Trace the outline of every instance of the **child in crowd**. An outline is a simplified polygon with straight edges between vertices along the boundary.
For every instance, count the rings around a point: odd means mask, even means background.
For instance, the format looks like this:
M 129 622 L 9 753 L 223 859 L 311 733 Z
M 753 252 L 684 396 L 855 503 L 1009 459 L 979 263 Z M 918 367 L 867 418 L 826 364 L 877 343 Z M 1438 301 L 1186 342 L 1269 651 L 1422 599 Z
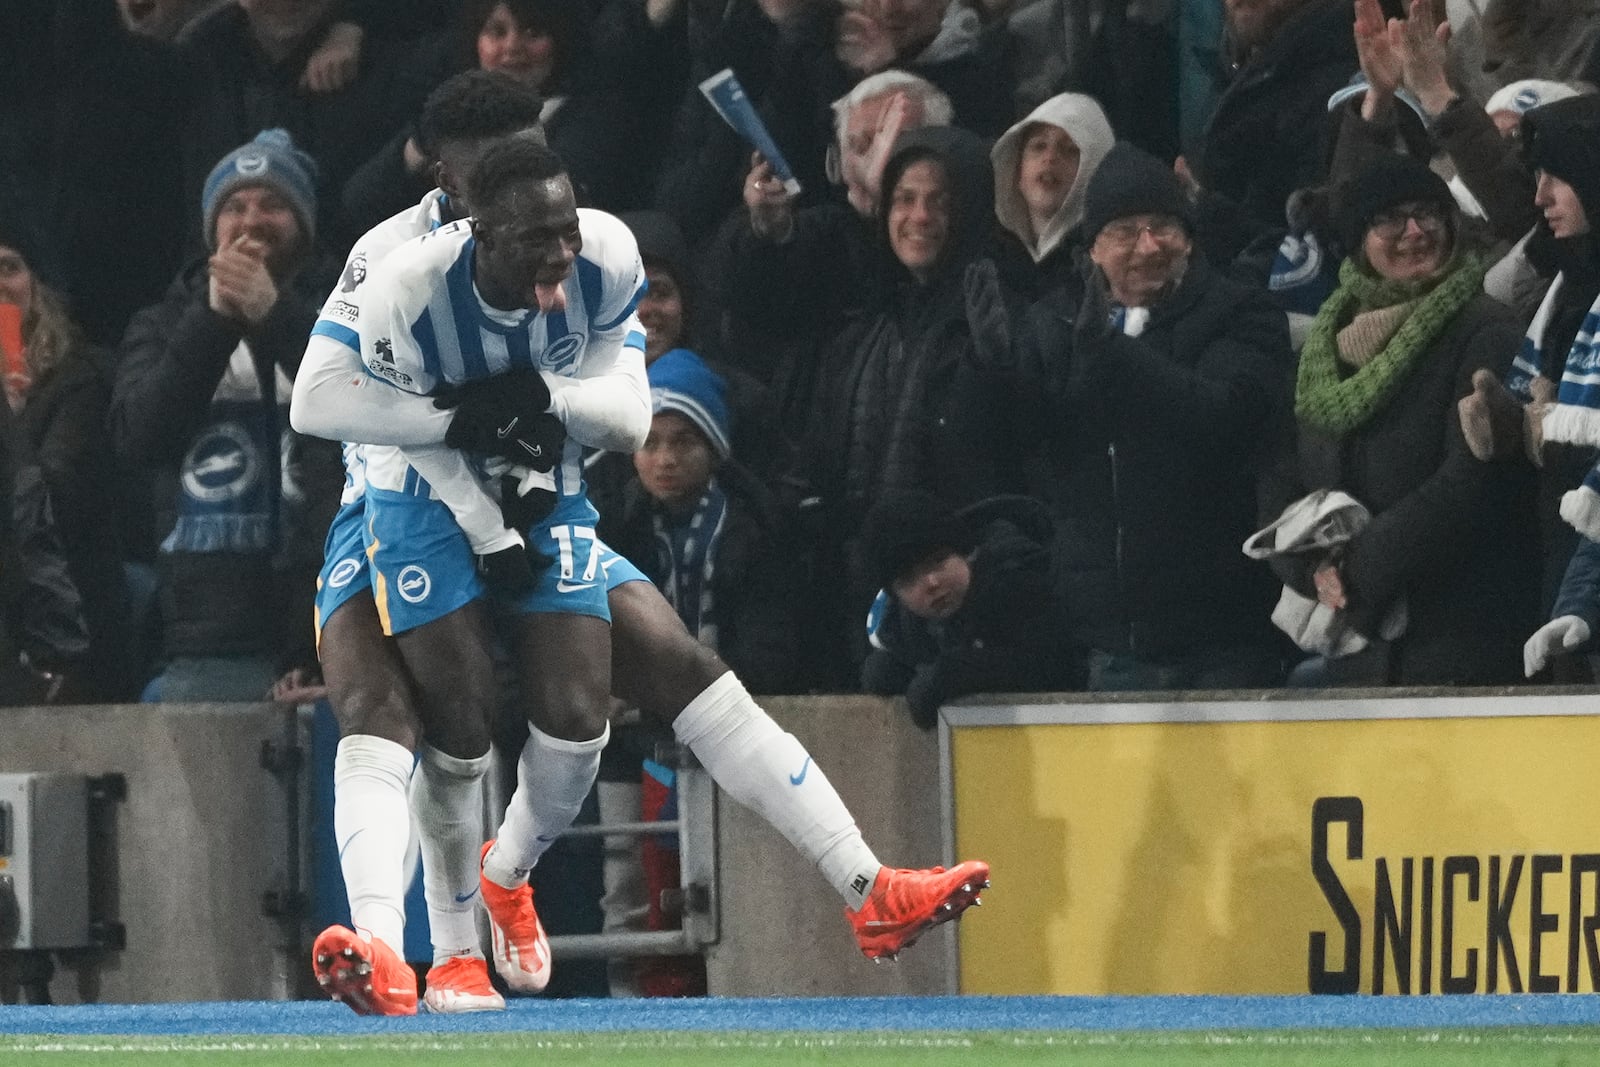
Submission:
M 758 481 L 730 457 L 733 429 L 725 381 L 692 351 L 679 348 L 663 354 L 648 367 L 654 413 L 650 436 L 633 458 L 637 479 L 623 490 L 620 511 L 603 516 L 600 536 L 647 574 L 678 613 L 689 633 L 716 650 L 756 693 L 790 692 L 796 627 L 791 612 L 793 586 L 772 499 Z
M 995 496 L 953 513 L 927 493 L 912 491 L 885 496 L 868 514 L 862 539 L 874 573 L 884 584 L 869 613 L 868 634 L 872 649 L 863 667 L 863 687 L 871 693 L 906 696 L 914 721 L 923 728 L 934 727 L 939 707 L 953 697 L 979 692 L 1050 691 L 1081 687 L 1080 659 L 1069 650 L 1049 577 L 1053 526 L 1044 505 L 1028 497 Z
M 600 537 L 644 572 L 672 606 L 690 634 L 720 654 L 754 692 L 790 692 L 796 682 L 792 650 L 798 641 L 792 564 L 782 556 L 775 508 L 761 484 L 730 456 L 734 427 L 724 380 L 692 351 L 675 347 L 656 356 L 647 367 L 653 410 L 652 428 L 643 447 L 632 456 L 632 474 L 600 521 Z M 671 737 L 658 726 L 623 719 L 614 725 L 612 741 L 602 757 L 598 797 L 603 821 L 676 818 L 677 796 L 674 771 L 650 758 L 658 743 Z M 679 885 L 677 845 L 671 835 L 645 838 L 638 846 L 607 843 L 604 909 L 607 929 L 626 929 L 643 919 L 646 929 L 675 928 L 678 919 L 662 910 L 662 891 Z M 681 996 L 705 993 L 703 961 L 683 958 L 656 958 L 610 969 L 612 995 Z

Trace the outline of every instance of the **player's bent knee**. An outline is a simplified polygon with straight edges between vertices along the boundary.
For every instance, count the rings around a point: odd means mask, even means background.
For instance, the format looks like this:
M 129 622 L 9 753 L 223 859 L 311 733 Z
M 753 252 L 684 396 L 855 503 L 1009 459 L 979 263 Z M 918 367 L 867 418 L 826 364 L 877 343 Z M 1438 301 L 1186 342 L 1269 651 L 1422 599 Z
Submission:
M 545 734 L 563 740 L 575 742 L 589 741 L 605 732 L 609 713 L 609 698 L 603 694 L 597 699 L 593 691 L 583 691 L 575 686 L 547 691 L 541 704 L 530 717 L 532 724 Z
M 491 743 L 491 735 L 487 717 L 483 715 L 464 715 L 457 718 L 451 718 L 429 724 L 424 735 L 428 744 L 442 753 L 460 760 L 475 760 L 488 753 Z
M 330 690 L 330 701 L 341 736 L 366 735 L 384 738 L 414 750 L 418 739 L 418 724 L 408 705 L 393 692 L 375 692 L 369 688 L 336 694 Z

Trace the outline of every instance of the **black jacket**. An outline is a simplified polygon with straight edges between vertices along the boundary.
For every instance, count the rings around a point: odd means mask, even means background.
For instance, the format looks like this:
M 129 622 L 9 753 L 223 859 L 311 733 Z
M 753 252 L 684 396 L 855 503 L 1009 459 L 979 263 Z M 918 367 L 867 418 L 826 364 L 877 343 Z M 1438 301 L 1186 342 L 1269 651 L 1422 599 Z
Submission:
M 1206 126 L 1194 165 L 1204 193 L 1199 204 L 1198 242 L 1215 264 L 1229 263 L 1262 231 L 1283 226 L 1287 196 L 1301 187 L 1319 184 L 1327 172 L 1333 122 L 1327 110 L 1327 99 L 1358 70 L 1350 3 L 1345 0 L 1309 0 L 1262 50 L 1234 73 Z
M 207 270 L 202 260 L 175 278 L 164 300 L 135 314 L 123 342 L 110 415 L 113 444 L 124 463 L 153 475 L 152 530 L 160 541 L 176 528 L 185 467 L 206 458 L 193 453 L 208 440 L 227 448 L 224 458 L 239 460 L 238 441 L 213 403 L 235 348 L 244 340 L 249 344 L 262 397 L 273 397 L 275 367 L 293 378 L 321 302 L 336 276 L 321 263 L 303 270 L 281 287 L 279 301 L 261 324 L 246 331 L 240 323 L 212 312 L 207 302 Z M 170 655 L 278 654 L 285 664 L 303 661 L 311 648 L 310 603 L 322 538 L 342 484 L 337 445 L 294 436 L 297 483 L 309 491 L 306 500 L 291 507 L 284 504 L 278 454 L 260 456 L 259 477 L 272 479 L 278 533 L 273 551 L 161 551 L 157 557 L 167 650 Z M 282 417 L 277 403 L 254 402 L 255 417 L 277 423 Z M 291 434 L 282 418 L 281 434 Z
M 895 490 L 926 489 L 958 508 L 992 494 L 1015 471 L 1006 464 L 1008 435 L 1002 392 L 972 368 L 971 334 L 962 293 L 962 272 L 994 246 L 992 171 L 980 140 L 954 128 L 924 128 L 901 135 L 886 166 L 867 286 L 861 303 L 826 347 L 820 361 L 820 380 L 803 451 L 812 485 L 833 505 L 846 533 L 855 529 L 876 497 Z M 940 161 L 946 174 L 950 215 L 945 247 L 924 278 L 914 278 L 892 253 L 888 230 L 889 200 L 899 176 L 922 157 Z
M 754 693 L 767 694 L 794 692 L 798 681 L 796 648 L 799 638 L 795 604 L 800 575 L 785 542 L 778 514 L 769 495 L 756 479 L 732 461 L 725 461 L 715 475 L 727 498 L 727 510 L 713 565 L 712 584 L 717 623 L 716 651 Z M 614 506 L 604 509 L 598 531 L 604 541 L 645 573 L 658 588 L 666 581 L 671 567 L 653 531 L 658 507 L 635 477 L 622 491 Z
M 24 653 L 35 670 L 72 673 L 82 669 L 88 650 L 88 637 L 78 596 L 54 525 L 44 479 L 13 424 L 9 405 L 0 404 L 0 704 L 30 703 L 41 695 L 35 678 L 18 664 Z
M 1053 525 L 1047 510 L 1036 499 L 1003 495 L 981 501 L 957 514 L 957 522 L 973 532 L 970 585 L 962 607 L 946 620 L 927 620 L 907 612 L 889 591 L 881 592 L 869 624 L 873 648 L 862 669 L 862 686 L 868 692 L 889 695 L 905 694 L 915 721 L 926 729 L 935 726 L 938 708 L 952 698 L 979 692 L 1057 691 L 1081 685 L 1077 657 L 1070 654 L 1049 576 Z
M 1392 648 L 1386 678 L 1389 684 L 1428 685 L 1507 684 L 1522 680 L 1521 643 L 1539 624 L 1538 545 L 1534 470 L 1521 460 L 1484 463 L 1473 458 L 1464 443 L 1456 402 L 1472 391 L 1470 376 L 1482 367 L 1503 375 L 1518 350 L 1520 330 L 1511 312 L 1481 294 L 1460 311 L 1420 359 L 1397 396 L 1361 426 L 1339 439 L 1302 425 L 1285 462 L 1276 466 L 1263 494 L 1264 516 L 1274 518 L 1289 502 L 1319 487 L 1344 490 L 1371 510 L 1372 520 L 1345 548 L 1338 563 L 1349 601 L 1348 616 L 1358 631 L 1376 637 L 1385 614 L 1398 599 L 1405 599 L 1410 624 Z M 1288 556 L 1273 563 L 1279 578 L 1307 596 L 1316 596 L 1311 574 L 1321 561 Z
M 82 691 L 109 702 L 133 697 L 135 667 L 128 662 L 130 611 L 123 573 L 127 480 L 106 448 L 105 427 L 114 369 L 107 352 L 87 345 L 72 352 L 33 383 L 23 408 L 15 415 L 17 427 L 39 467 L 49 492 L 51 508 L 73 581 L 80 594 L 92 644 Z
M 1176 292 L 1156 306 L 1140 338 L 1113 333 L 1081 347 L 1074 338 L 1075 308 L 1061 295 L 1034 306 L 1018 341 L 1018 364 L 1009 371 L 1020 430 L 1043 442 L 1036 493 L 1048 501 L 1057 520 L 1056 567 L 1071 636 L 1081 646 L 1148 659 L 1268 639 L 1273 583 L 1242 555 L 1242 543 L 1256 527 L 1256 479 L 1267 439 L 1282 416 L 1289 392 L 1290 358 L 1284 319 L 1265 293 L 1241 286 L 1214 272 L 1196 254 Z

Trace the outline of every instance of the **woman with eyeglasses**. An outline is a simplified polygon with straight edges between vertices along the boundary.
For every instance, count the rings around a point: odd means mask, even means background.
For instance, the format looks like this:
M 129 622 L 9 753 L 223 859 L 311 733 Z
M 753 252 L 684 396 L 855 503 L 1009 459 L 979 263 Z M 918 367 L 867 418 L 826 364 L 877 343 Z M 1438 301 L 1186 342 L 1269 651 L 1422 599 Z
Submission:
M 1458 401 L 1472 392 L 1472 375 L 1483 368 L 1502 375 L 1517 352 L 1521 331 L 1514 314 L 1482 292 L 1485 264 L 1463 234 L 1461 217 L 1446 183 L 1414 157 L 1379 155 L 1335 192 L 1335 216 L 1350 254 L 1340 269 L 1338 286 L 1318 311 L 1301 353 L 1295 390 L 1295 442 L 1265 497 L 1279 508 L 1315 489 L 1343 490 L 1370 510 L 1371 521 L 1336 550 L 1277 559 L 1272 565 L 1286 585 L 1336 611 L 1371 644 L 1351 656 L 1308 659 L 1291 674 L 1291 685 L 1480 685 L 1513 683 L 1521 678 L 1521 643 L 1538 613 L 1538 548 L 1533 470 L 1522 462 L 1480 463 L 1472 457 L 1457 417 Z

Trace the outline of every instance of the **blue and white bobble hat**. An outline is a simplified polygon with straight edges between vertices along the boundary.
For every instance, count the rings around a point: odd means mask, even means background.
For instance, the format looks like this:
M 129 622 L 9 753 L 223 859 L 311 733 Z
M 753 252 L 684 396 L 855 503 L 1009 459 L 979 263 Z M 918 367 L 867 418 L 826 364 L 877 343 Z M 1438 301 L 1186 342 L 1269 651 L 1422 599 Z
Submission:
M 202 190 L 203 233 L 208 247 L 215 247 L 216 219 L 223 203 L 237 189 L 256 186 L 270 186 L 288 201 L 298 218 L 307 240 L 314 239 L 317 208 L 316 190 L 317 165 L 310 156 L 296 147 L 287 131 L 279 127 L 262 131 L 251 141 L 223 157 L 208 175 Z
M 650 384 L 653 413 L 676 412 L 689 419 L 708 439 L 719 458 L 726 459 L 731 451 L 731 415 L 727 404 L 725 382 L 693 351 L 681 347 L 667 351 L 648 366 L 647 375 Z

